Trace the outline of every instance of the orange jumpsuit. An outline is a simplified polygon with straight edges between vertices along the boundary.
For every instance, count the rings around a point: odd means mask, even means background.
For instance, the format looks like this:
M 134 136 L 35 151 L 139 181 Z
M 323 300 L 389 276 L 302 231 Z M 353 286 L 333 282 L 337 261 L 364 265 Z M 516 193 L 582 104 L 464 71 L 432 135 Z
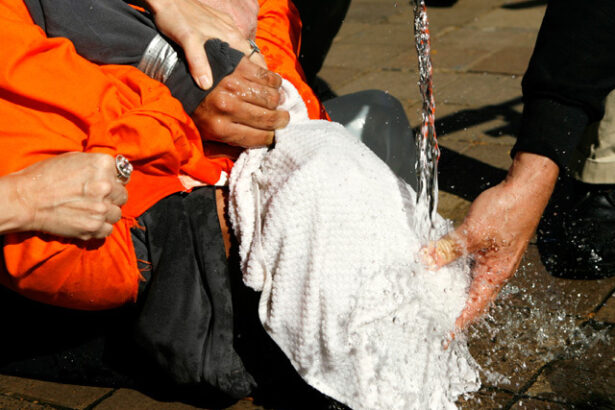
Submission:
M 62 38 L 48 39 L 40 28 L 34 24 L 22 0 L 4 0 L 0 5 L 0 38 L 4 45 L 0 50 L 0 175 L 14 172 L 43 159 L 68 151 L 98 152 L 113 155 L 121 153 L 133 163 L 135 169 L 128 187 L 129 200 L 122 210 L 123 216 L 107 239 L 96 241 L 82 241 L 38 233 L 7 234 L 4 238 L 4 265 L 0 271 L 0 283 L 34 300 L 71 308 L 92 310 L 113 308 L 136 299 L 140 277 L 129 230 L 135 225 L 137 217 L 163 197 L 185 189 L 177 176 L 184 174 L 206 184 L 218 182 L 221 171 L 229 172 L 233 162 L 223 158 L 212 159 L 205 156 L 201 139 L 192 121 L 166 87 L 130 66 L 98 66 L 77 55 L 71 42 Z M 296 11 L 288 0 L 261 0 L 258 41 L 272 69 L 290 80 L 302 93 L 313 119 L 326 116 L 320 103 L 303 80 L 296 56 L 299 45 L 300 22 Z

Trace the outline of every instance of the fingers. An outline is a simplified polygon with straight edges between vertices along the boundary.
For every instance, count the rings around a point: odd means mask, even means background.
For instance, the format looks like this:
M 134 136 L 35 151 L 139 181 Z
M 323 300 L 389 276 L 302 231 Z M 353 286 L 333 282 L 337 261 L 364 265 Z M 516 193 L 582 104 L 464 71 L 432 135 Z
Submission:
M 211 70 L 203 44 L 198 38 L 192 37 L 184 45 L 184 51 L 191 75 L 202 90 L 210 89 L 213 83 Z
M 271 87 L 278 90 L 282 84 L 282 80 L 281 76 L 258 65 L 249 60 L 248 58 L 244 57 L 241 60 L 235 71 L 249 81 L 259 84 Z
M 266 61 L 262 54 L 258 53 L 249 53 L 247 56 L 250 61 L 263 68 L 266 69 L 268 68 Z
M 107 237 L 112 234 L 113 229 L 113 225 L 111 223 L 103 222 L 96 226 L 96 229 L 87 229 L 78 236 L 79 239 L 87 241 L 93 239 L 102 239 Z
M 454 261 L 463 255 L 466 248 L 466 242 L 464 238 L 456 232 L 453 232 L 434 242 L 431 242 L 422 248 L 419 253 L 422 262 L 430 269 L 434 270 L 446 265 Z
M 80 227 L 78 237 L 83 240 L 87 240 L 95 238 L 100 239 L 104 238 L 110 235 L 113 229 L 113 224 L 117 223 L 121 218 L 122 214 L 120 207 L 105 201 L 104 203 L 96 202 L 85 206 L 81 213 L 81 223 L 77 222 Z
M 228 93 L 236 96 L 242 101 L 272 110 L 276 109 L 283 101 L 282 95 L 281 91 L 277 88 L 261 84 L 241 78 L 231 77 L 227 77 L 221 84 L 222 88 Z
M 120 183 L 114 183 L 112 188 L 109 194 L 104 198 L 109 201 L 113 204 L 117 206 L 121 206 L 126 203 L 128 198 L 128 194 L 126 188 Z
M 244 102 L 240 102 L 241 108 L 236 111 L 232 117 L 234 123 L 253 128 L 259 130 L 272 131 L 283 128 L 287 125 L 290 119 L 290 115 L 287 111 L 266 109 L 253 104 L 249 104 Z
M 503 283 L 496 282 L 491 279 L 494 276 L 498 276 L 486 264 L 478 263 L 474 273 L 474 277 L 470 286 L 467 302 L 462 312 L 456 321 L 456 328 L 460 330 L 464 329 L 485 313 L 491 303 L 497 295 Z
M 281 102 L 282 96 L 279 89 L 237 77 L 227 77 L 220 85 L 220 90 L 209 95 L 207 99 L 212 108 L 230 121 L 258 129 L 271 131 L 285 127 L 289 121 L 290 117 L 288 112 L 275 109 Z M 225 130 L 211 130 L 216 133 Z
M 84 185 L 84 195 L 92 200 L 97 202 L 108 201 L 114 205 L 121 206 L 125 204 L 128 197 L 126 188 L 123 185 L 117 178 L 110 179 L 112 180 L 106 179 L 107 180 L 87 181 Z
M 246 148 L 255 147 L 262 147 L 272 145 L 274 138 L 274 131 L 270 130 L 262 130 L 254 128 L 237 123 L 228 123 L 226 134 L 227 136 L 224 142 L 232 145 Z
M 271 144 L 273 140 L 273 131 L 284 127 L 288 124 L 290 117 L 287 111 L 270 109 L 247 102 L 243 98 L 251 99 L 259 97 L 244 96 L 224 91 L 215 91 L 206 98 L 206 106 L 197 108 L 193 116 L 198 126 L 204 136 L 208 139 L 236 146 L 246 147 L 265 146 Z
M 107 223 L 114 224 L 118 222 L 121 218 L 122 214 L 121 209 L 119 206 L 114 206 L 116 205 L 109 204 L 108 209 L 105 215 L 105 222 Z

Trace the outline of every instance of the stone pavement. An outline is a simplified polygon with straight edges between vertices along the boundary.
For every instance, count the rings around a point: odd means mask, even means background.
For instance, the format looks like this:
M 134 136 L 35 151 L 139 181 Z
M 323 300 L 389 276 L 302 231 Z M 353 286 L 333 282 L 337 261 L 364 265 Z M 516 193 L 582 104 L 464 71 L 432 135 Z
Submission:
M 569 280 L 552 277 L 543 267 L 535 244 L 531 244 L 516 276 L 505 288 L 486 320 L 470 329 L 469 340 L 473 355 L 484 368 L 483 387 L 476 395 L 459 401 L 462 409 L 602 409 L 615 409 L 615 278 L 599 280 Z M 540 0 L 460 0 L 451 7 L 428 9 L 431 26 L 439 141 L 442 148 L 440 183 L 440 212 L 457 223 L 461 221 L 473 199 L 484 189 L 499 182 L 510 164 L 509 154 L 519 122 L 522 108 L 520 82 L 531 53 L 546 3 Z M 320 74 L 336 93 L 343 94 L 374 88 L 388 91 L 402 101 L 412 124 L 418 125 L 420 102 L 417 86 L 417 63 L 412 41 L 411 10 L 406 2 L 391 0 L 353 0 L 349 13 Z M 79 386 L 0 376 L 0 409 L 191 409 L 193 405 L 176 402 L 161 402 L 135 390 Z M 243 400 L 228 409 L 264 409 L 248 400 Z

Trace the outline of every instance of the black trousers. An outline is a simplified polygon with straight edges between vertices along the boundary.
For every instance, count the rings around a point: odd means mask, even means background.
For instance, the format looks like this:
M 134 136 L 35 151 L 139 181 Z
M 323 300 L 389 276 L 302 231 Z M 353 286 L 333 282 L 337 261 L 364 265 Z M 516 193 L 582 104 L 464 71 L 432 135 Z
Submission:
M 177 193 L 161 200 L 138 219 L 142 228 L 133 228 L 133 240 L 145 281 L 141 283 L 138 302 L 119 309 L 97 312 L 88 312 L 59 308 L 30 301 L 6 289 L 2 289 L 0 308 L 5 318 L 0 351 L 0 372 L 65 382 L 131 386 L 148 383 L 152 377 L 179 386 L 208 386 L 236 398 L 250 394 L 255 383 L 245 368 L 234 346 L 235 328 L 230 269 L 226 257 L 218 219 L 214 187 L 203 187 L 189 193 Z
M 302 40 L 299 58 L 300 63 L 306 76 L 308 84 L 312 85 L 317 74 L 321 69 L 334 38 L 338 32 L 344 20 L 347 11 L 350 5 L 351 0 L 293 0 L 294 5 L 297 7 L 302 21 Z

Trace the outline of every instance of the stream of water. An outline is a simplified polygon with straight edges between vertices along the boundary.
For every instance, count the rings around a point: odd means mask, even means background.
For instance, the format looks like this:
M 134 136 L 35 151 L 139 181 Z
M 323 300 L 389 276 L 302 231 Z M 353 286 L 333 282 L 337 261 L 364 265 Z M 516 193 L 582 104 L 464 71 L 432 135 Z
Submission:
M 417 149 L 417 156 L 416 171 L 418 178 L 417 203 L 417 211 L 419 215 L 417 223 L 423 225 L 418 227 L 417 231 L 426 234 L 425 240 L 435 239 L 434 226 L 438 200 L 438 188 L 437 169 L 439 153 L 435 128 L 435 100 L 433 90 L 433 72 L 431 60 L 431 50 L 429 26 L 426 10 L 425 0 L 411 0 L 414 11 L 414 27 L 415 43 L 418 56 L 419 76 L 419 87 L 423 102 L 422 107 L 422 121 L 420 132 L 416 139 Z

